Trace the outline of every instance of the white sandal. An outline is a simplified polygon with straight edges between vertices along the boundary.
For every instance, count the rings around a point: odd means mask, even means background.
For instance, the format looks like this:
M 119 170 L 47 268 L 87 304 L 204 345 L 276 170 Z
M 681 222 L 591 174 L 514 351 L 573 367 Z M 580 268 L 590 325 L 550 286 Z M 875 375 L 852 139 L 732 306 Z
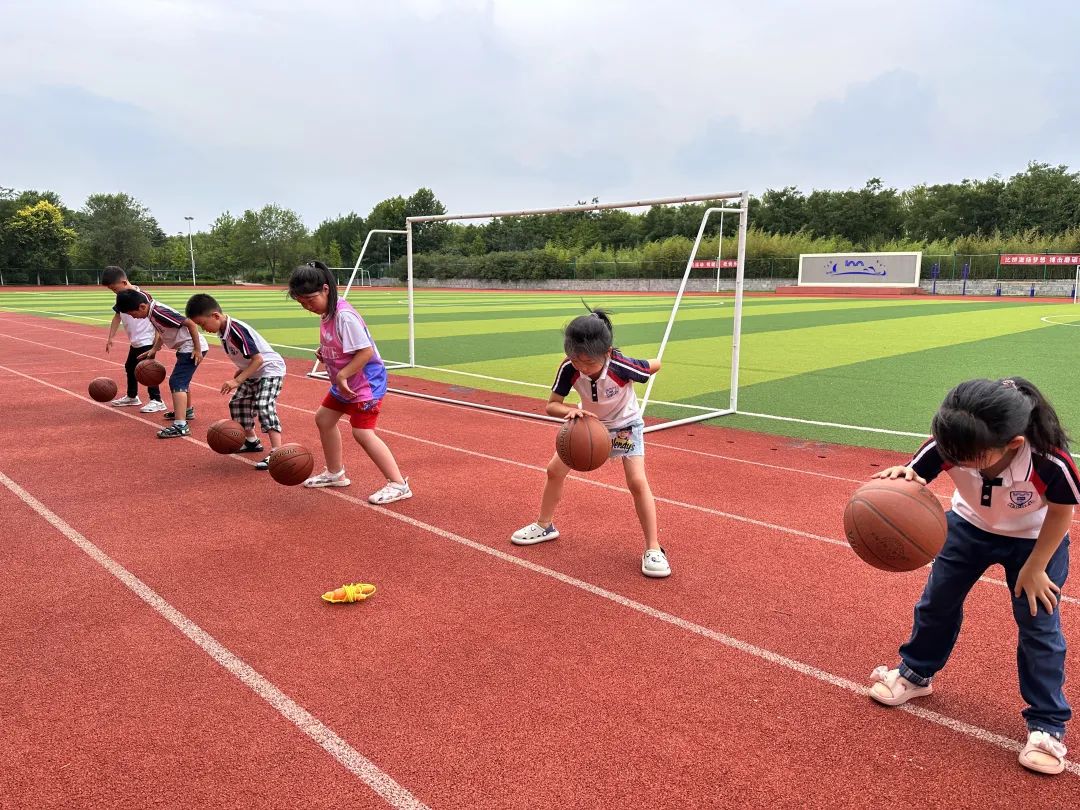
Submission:
M 1032 730 L 1029 734 L 1026 744 L 1020 753 L 1018 759 L 1021 765 L 1030 770 L 1041 773 L 1055 775 L 1061 773 L 1065 768 L 1066 746 L 1054 736 L 1044 731 Z
M 870 677 L 872 684 L 869 694 L 872 699 L 884 705 L 891 706 L 899 706 L 912 699 L 932 694 L 932 683 L 925 686 L 918 685 L 901 676 L 898 669 L 889 670 L 886 666 L 879 666 L 871 673 Z

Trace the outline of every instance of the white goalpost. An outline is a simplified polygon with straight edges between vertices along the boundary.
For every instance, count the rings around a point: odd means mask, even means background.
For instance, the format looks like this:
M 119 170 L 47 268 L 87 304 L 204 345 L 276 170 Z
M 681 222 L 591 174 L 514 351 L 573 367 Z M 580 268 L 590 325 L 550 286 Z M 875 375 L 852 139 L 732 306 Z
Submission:
M 686 408 L 696 412 L 687 417 L 651 423 L 644 429 L 649 432 L 735 413 L 738 399 L 738 365 L 744 285 L 745 257 L 749 196 L 747 191 L 664 198 L 577 206 L 459 214 L 407 217 L 405 231 L 379 231 L 385 233 L 404 233 L 406 237 L 408 330 L 408 358 L 407 362 L 387 363 L 387 367 L 401 369 L 414 368 L 526 386 L 547 388 L 547 384 L 472 373 L 461 370 L 421 364 L 417 359 L 414 286 L 414 237 L 416 228 L 427 223 L 539 216 L 550 214 L 582 213 L 613 209 L 641 208 L 664 205 L 707 202 L 714 203 L 703 215 L 674 300 L 656 356 L 663 358 L 706 228 L 714 214 L 730 214 L 739 216 L 731 353 L 728 407 L 715 408 L 671 402 L 651 401 L 664 407 Z M 539 413 L 398 388 L 389 388 L 397 394 L 478 409 L 555 422 L 562 420 Z M 375 231 L 371 231 L 366 239 L 344 295 L 347 297 L 371 236 Z M 654 376 L 646 386 L 641 405 L 643 413 L 648 409 L 655 380 Z M 316 364 L 309 376 L 327 377 Z M 719 380 L 717 389 L 724 388 Z
M 397 229 L 373 229 L 368 231 L 345 288 L 342 297 L 347 298 L 359 274 L 360 278 L 360 286 L 371 286 L 370 275 L 361 266 L 363 260 L 372 238 L 376 234 L 384 234 L 391 235 L 395 234 L 406 235 L 408 231 Z M 320 368 L 321 364 L 317 359 L 311 369 L 306 376 L 321 379 L 328 379 L 328 374 Z M 388 368 L 397 368 L 402 367 L 407 364 L 391 363 L 386 364 Z M 368 283 L 364 285 L 363 280 L 366 273 L 368 278 Z M 332 270 L 345 269 L 349 268 L 329 268 Z M 388 265 L 389 263 L 389 243 L 388 245 Z

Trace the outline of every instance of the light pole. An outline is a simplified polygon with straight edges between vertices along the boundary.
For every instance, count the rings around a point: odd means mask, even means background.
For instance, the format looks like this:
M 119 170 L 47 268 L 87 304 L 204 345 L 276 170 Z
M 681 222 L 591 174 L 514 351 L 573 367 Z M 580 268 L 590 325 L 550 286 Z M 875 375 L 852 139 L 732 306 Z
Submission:
M 194 217 L 188 216 L 183 217 L 188 222 L 189 249 L 191 261 L 192 283 L 194 288 L 196 285 L 196 271 L 191 229 L 191 223 Z

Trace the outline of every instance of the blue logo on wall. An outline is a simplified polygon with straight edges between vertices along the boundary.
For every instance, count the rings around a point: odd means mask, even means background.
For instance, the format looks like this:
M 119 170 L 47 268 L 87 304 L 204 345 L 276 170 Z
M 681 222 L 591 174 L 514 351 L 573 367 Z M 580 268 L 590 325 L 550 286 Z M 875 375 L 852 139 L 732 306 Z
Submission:
M 826 276 L 859 275 L 881 277 L 887 276 L 887 269 L 883 266 L 871 262 L 868 264 L 861 260 L 856 260 L 848 259 L 844 261 L 844 269 L 839 269 L 839 262 L 826 263 L 827 268 L 826 272 Z

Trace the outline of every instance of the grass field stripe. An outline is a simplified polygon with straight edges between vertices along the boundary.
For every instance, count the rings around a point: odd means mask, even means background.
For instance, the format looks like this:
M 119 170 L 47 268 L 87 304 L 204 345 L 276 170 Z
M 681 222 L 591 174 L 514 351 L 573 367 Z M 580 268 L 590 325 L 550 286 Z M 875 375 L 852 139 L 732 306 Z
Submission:
M 704 626 L 583 580 L 489 546 L 381 506 L 376 506 L 336 490 L 322 489 L 324 493 L 379 512 L 396 520 L 536 574 L 552 579 L 651 618 L 705 638 L 730 648 L 868 699 L 869 688 L 843 677 Z M 929 710 L 907 704 L 895 708 L 984 743 L 1018 754 L 1023 747 L 1019 742 L 966 722 Z M 1066 771 L 1080 777 L 1080 763 L 1066 762 Z
M 404 810 L 426 810 L 426 806 L 367 758 L 354 749 L 341 737 L 306 710 L 137 577 L 86 538 L 1 471 L 0 482 L 41 517 L 142 600 L 157 613 L 300 731 L 318 745 L 386 801 L 392 807 Z

